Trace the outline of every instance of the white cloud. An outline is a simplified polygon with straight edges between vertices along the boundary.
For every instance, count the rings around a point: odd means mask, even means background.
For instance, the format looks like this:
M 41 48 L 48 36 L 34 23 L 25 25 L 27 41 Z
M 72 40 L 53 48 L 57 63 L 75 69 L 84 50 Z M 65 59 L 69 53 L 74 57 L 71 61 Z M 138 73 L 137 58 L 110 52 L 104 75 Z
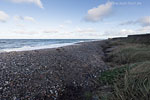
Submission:
M 59 33 L 59 31 L 57 30 L 49 30 L 51 29 L 42 31 L 42 33 Z
M 63 28 L 61 29 L 65 28 L 65 25 L 61 24 L 60 23 L 59 28 Z
M 40 7 L 40 8 L 44 8 L 42 3 L 41 0 L 8 0 L 16 3 L 33 3 Z
M 34 18 L 29 16 L 24 16 L 26 17 L 16 15 L 15 17 L 14 15 L 14 20 L 17 21 L 24 20 L 25 21 L 36 22 Z
M 126 25 L 135 24 L 135 21 L 126 21 L 119 24 L 120 25 Z
M 127 25 L 138 24 L 145 27 L 146 26 L 150 26 L 150 16 L 147 16 L 140 18 L 134 21 L 127 21 L 119 24 L 122 25 Z
M 102 20 L 106 17 L 109 17 L 107 16 L 111 15 L 112 9 L 112 3 L 111 2 L 107 2 L 106 4 L 99 5 L 98 7 L 90 9 L 89 11 L 88 9 L 88 13 L 86 17 L 85 18 L 86 21 L 95 22 Z
M 37 29 L 35 28 L 31 29 L 21 28 L 23 29 L 17 28 L 19 29 L 13 29 L 12 27 L 12 29 L 1 31 L 0 32 L 0 38 L 10 38 L 17 39 L 15 38 L 20 39 L 18 38 L 27 39 L 87 39 L 91 38 L 92 39 L 97 38 L 101 38 L 99 32 L 98 33 L 95 29 L 89 28 L 82 28 L 81 30 L 81 28 L 69 30 L 61 30 L 58 28 L 54 29 L 56 28 L 50 28 L 52 29 L 46 28 L 41 28 Z M 5 33 L 6 34 L 1 34 L 1 33 Z
M 17 21 L 19 21 L 25 19 L 21 16 L 16 15 L 15 17 L 14 15 L 14 20 Z
M 119 30 L 109 30 L 105 31 L 105 33 L 101 36 L 112 37 L 116 37 L 125 36 L 133 34 L 137 34 L 135 33 L 137 32 L 131 29 L 121 29 Z
M 24 19 L 24 20 L 34 22 L 36 22 L 34 18 L 29 16 L 25 16 Z
M 62 23 L 63 24 L 58 25 L 59 30 L 60 29 L 64 29 L 67 28 L 71 23 L 72 25 L 72 21 L 71 20 L 67 20 Z
M 121 30 L 120 30 L 119 34 L 122 35 L 127 35 L 134 34 L 136 32 L 134 30 L 130 29 L 123 29 Z
M 143 27 L 139 29 L 135 30 L 138 32 L 136 33 L 142 33 L 140 34 L 145 33 L 150 33 L 150 26 L 146 26 L 144 27 Z
M 78 33 L 83 33 L 81 34 L 85 33 L 93 33 L 97 32 L 95 29 L 91 28 L 86 28 L 84 29 L 78 28 L 73 32 Z M 84 35 L 85 35 L 86 34 L 84 34 Z
M 138 34 L 143 34 L 150 33 L 150 26 L 146 26 L 141 28 L 136 29 L 132 30 L 134 29 L 125 29 L 115 30 L 111 30 L 105 31 L 105 33 L 101 36 L 112 37 L 120 37 L 129 35 Z
M 28 35 L 32 35 L 31 36 L 34 34 L 39 34 L 39 31 L 32 30 L 28 30 L 23 29 L 19 30 L 13 30 L 12 33 L 21 34 L 26 35 L 24 34 Z
M 16 26 L 24 28 L 26 26 L 23 24 L 16 24 Z
M 72 24 L 72 21 L 71 20 L 67 20 L 63 23 L 68 24 Z
M 0 22 L 6 22 L 9 18 L 8 14 L 4 13 L 6 12 L 0 11 Z
M 143 26 L 150 26 L 150 16 L 146 16 L 146 17 L 141 18 L 137 20 L 137 23 L 141 24 Z

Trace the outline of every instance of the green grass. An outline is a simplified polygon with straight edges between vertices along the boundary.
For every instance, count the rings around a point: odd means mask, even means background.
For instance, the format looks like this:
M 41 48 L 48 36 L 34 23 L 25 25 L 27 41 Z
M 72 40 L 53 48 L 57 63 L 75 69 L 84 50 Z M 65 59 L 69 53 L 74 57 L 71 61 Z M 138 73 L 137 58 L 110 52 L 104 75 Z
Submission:
M 91 100 L 92 98 L 92 93 L 90 92 L 86 92 L 85 91 L 84 96 L 86 100 Z
M 116 82 L 113 87 L 114 87 L 114 91 L 112 95 L 113 98 L 107 99 L 110 100 L 149 100 L 150 94 L 150 68 L 146 67 L 144 66 L 148 66 L 150 67 L 150 62 L 144 62 L 142 63 L 126 72 L 124 76 L 125 77 L 121 79 Z M 139 70 L 139 71 L 135 73 L 135 70 L 138 70 L 138 68 L 144 68 L 145 67 L 145 68 L 144 72 Z
M 117 80 L 123 78 L 126 72 L 127 71 L 137 67 L 139 64 L 142 64 L 140 63 L 135 63 L 133 64 L 129 65 L 131 66 L 127 65 L 123 65 L 119 67 L 115 68 L 102 72 L 99 78 L 99 83 L 102 84 L 112 85 L 117 81 L 119 81 Z
M 127 67 L 120 67 L 122 68 L 117 68 L 110 70 L 102 72 L 100 77 L 99 80 L 100 84 L 104 84 L 111 85 L 114 83 L 116 78 L 118 77 L 122 77 L 124 75 L 126 68 Z
M 107 93 L 103 96 L 100 98 L 104 98 L 101 100 L 149 100 L 150 92 L 150 62 L 146 61 L 147 62 L 143 62 L 132 64 L 128 67 L 128 65 L 123 66 L 119 68 L 111 69 L 113 70 L 106 71 L 102 73 L 99 79 L 100 83 L 100 84 L 111 85 L 113 90 L 112 94 L 108 96 L 106 95 Z
M 102 100 L 149 100 L 150 98 L 150 45 L 138 44 L 126 43 L 122 43 L 122 45 L 118 45 L 118 43 L 117 42 L 113 42 L 112 46 L 115 46 L 116 43 L 117 48 L 115 48 L 113 52 L 109 54 L 111 61 L 110 63 L 114 63 L 112 64 L 115 65 L 111 70 L 106 71 L 102 73 L 101 74 L 99 78 L 99 84 L 111 86 L 112 90 L 111 94 L 107 95 L 107 91 L 105 94 L 105 95 L 100 97 L 101 99 Z
M 120 46 L 113 51 L 109 56 L 112 57 L 111 60 L 112 58 L 112 62 L 120 64 L 125 64 L 130 63 L 141 62 L 146 60 L 149 61 L 150 59 L 150 46 L 139 44 L 125 44 L 127 45 Z

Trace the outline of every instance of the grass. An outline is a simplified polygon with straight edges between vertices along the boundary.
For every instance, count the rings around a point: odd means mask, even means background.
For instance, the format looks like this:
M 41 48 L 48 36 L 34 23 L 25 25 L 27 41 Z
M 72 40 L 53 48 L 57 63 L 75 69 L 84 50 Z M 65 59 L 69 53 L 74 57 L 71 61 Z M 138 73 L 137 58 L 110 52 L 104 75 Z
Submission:
M 91 100 L 92 98 L 92 93 L 87 91 L 87 92 L 84 93 L 84 96 L 86 100 Z
M 150 46 L 139 44 L 125 44 L 127 45 L 120 46 L 113 51 L 109 56 L 113 58 L 111 58 L 113 63 L 123 64 L 132 63 L 138 62 L 142 62 L 146 60 L 150 61 L 148 60 L 150 60 Z
M 104 85 L 108 84 L 106 85 L 112 85 L 115 81 L 116 78 L 121 77 L 124 75 L 126 68 L 127 67 L 120 67 L 122 68 L 117 68 L 110 70 L 102 72 L 100 77 L 99 80 L 100 84 L 106 84 Z
M 118 41 L 116 42 L 112 42 L 111 46 L 117 46 L 117 48 L 116 48 L 108 55 L 111 63 L 114 63 L 115 66 L 111 69 L 102 73 L 101 74 L 99 78 L 99 84 L 104 85 L 111 86 L 112 90 L 111 95 L 105 95 L 107 94 L 106 92 L 104 96 L 99 97 L 102 99 L 100 100 L 149 100 L 150 98 L 150 45 L 130 43 L 121 42 L 119 44 Z
M 150 67 L 150 62 L 146 63 L 148 62 L 143 62 L 143 63 L 138 65 L 138 68 L 136 65 L 136 67 L 129 70 L 129 72 L 126 71 L 125 75 L 123 76 L 125 77 L 119 80 L 115 83 L 114 84 L 114 91 L 112 95 L 113 98 L 110 98 L 110 100 L 149 100 L 150 94 L 150 72 L 149 67 L 147 70 L 147 67 L 145 68 L 146 70 L 139 71 L 135 73 L 135 69 L 136 71 L 140 66 L 140 69 L 145 67 L 145 65 Z

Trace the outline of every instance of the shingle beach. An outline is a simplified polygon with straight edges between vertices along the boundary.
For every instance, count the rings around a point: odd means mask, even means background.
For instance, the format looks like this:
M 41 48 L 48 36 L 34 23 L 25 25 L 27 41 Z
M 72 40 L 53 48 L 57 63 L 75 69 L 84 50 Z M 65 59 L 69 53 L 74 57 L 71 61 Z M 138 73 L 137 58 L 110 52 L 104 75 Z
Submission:
M 87 42 L 79 43 L 74 45 L 57 48 L 39 50 L 27 51 L 0 53 L 0 100 L 57 100 L 66 90 L 64 89 L 68 86 L 69 87 L 79 87 L 84 89 L 94 87 L 94 83 L 93 80 L 96 79 L 100 72 L 107 69 L 107 67 L 102 59 L 103 56 L 104 58 L 104 54 L 102 50 L 102 45 L 104 45 L 104 41 L 94 41 L 92 42 Z

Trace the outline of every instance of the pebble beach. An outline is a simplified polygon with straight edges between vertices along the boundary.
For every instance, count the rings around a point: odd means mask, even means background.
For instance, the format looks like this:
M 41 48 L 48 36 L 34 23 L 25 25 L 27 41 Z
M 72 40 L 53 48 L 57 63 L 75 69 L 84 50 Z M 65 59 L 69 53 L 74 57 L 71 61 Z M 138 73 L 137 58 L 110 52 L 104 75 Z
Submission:
M 93 81 L 97 78 L 100 73 L 108 68 L 102 58 L 104 57 L 104 53 L 102 49 L 102 45 L 106 44 L 105 43 L 104 41 L 91 41 L 93 42 L 88 42 L 78 43 L 74 45 L 66 46 L 57 48 L 45 49 L 28 51 L 12 52 L 6 52 L 0 53 L 0 100 L 56 100 L 60 98 L 62 99 L 62 94 L 66 91 L 66 87 L 77 87 L 85 89 L 91 88 L 90 89 L 94 88 L 95 84 Z

